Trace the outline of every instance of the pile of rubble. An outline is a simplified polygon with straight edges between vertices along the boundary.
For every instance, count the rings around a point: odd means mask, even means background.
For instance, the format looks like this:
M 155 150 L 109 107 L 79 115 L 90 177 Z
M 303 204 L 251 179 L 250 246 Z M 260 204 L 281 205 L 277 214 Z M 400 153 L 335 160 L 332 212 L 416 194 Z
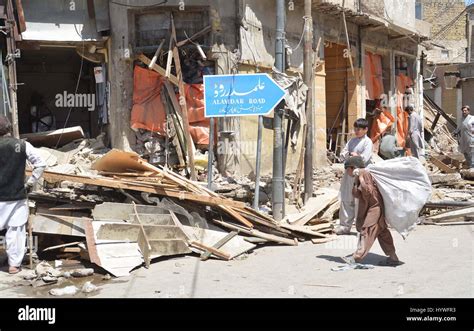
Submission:
M 36 203 L 31 220 L 34 233 L 40 237 L 39 254 L 43 254 L 53 247 L 65 259 L 79 259 L 88 261 L 116 277 L 128 275 L 131 270 L 142 265 L 149 266 L 152 261 L 159 257 L 198 254 L 203 261 L 209 258 L 229 260 L 265 244 L 296 245 L 301 241 L 310 240 L 315 244 L 333 240 L 333 216 L 337 211 L 337 190 L 318 190 L 306 208 L 289 215 L 284 222 L 278 223 L 266 213 L 252 209 L 243 201 L 254 195 L 255 183 L 247 178 L 216 178 L 214 190 L 208 190 L 204 183 L 191 181 L 180 175 L 165 168 L 153 166 L 135 153 L 105 149 L 102 137 L 96 139 L 71 143 L 62 147 L 60 151 L 42 148 L 43 153 L 49 153 L 47 157 L 49 168 L 44 172 L 42 185 L 28 197 Z M 260 187 L 267 196 L 263 202 L 263 207 L 271 195 L 271 177 L 261 179 Z M 54 284 L 59 275 L 37 275 L 36 280 Z M 71 166 L 71 171 L 64 171 L 66 166 Z

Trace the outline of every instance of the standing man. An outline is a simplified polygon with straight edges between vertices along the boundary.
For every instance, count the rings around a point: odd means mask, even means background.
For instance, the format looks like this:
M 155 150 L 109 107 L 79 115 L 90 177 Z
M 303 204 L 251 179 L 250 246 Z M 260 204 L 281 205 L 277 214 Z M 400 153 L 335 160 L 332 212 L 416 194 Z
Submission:
M 360 157 L 351 157 L 345 163 L 346 170 L 351 177 L 355 178 L 354 184 L 352 192 L 359 201 L 356 225 L 357 230 L 360 234 L 357 250 L 354 254 L 343 258 L 348 264 L 360 263 L 367 255 L 376 239 L 378 239 L 381 248 L 388 257 L 386 261 L 380 264 L 395 266 L 401 264 L 396 254 L 392 236 L 385 220 L 383 199 L 379 191 L 372 175 L 369 171 L 365 170 L 365 165 L 364 160 Z
M 362 158 L 365 165 L 370 164 L 372 156 L 373 146 L 371 139 L 367 137 L 368 127 L 368 120 L 361 118 L 355 121 L 354 126 L 355 138 L 353 138 L 346 144 L 345 148 L 341 151 L 340 158 L 344 161 L 348 160 L 350 157 L 359 156 Z M 346 171 L 341 182 L 340 195 L 341 204 L 339 213 L 340 225 L 336 230 L 336 234 L 341 235 L 349 234 L 352 226 L 355 220 L 356 202 L 352 193 L 352 188 L 355 180 Z
M 0 230 L 7 229 L 6 236 L 6 249 L 9 267 L 8 272 L 11 274 L 17 274 L 21 269 L 21 265 L 26 249 L 26 225 L 29 214 L 29 210 L 27 202 L 27 193 L 42 175 L 46 165 L 34 148 L 30 143 L 11 137 L 11 133 L 12 127 L 10 122 L 5 116 L 0 116 Z M 30 162 L 33 168 L 32 175 L 25 184 L 25 175 L 26 161 Z
M 413 157 L 419 158 L 423 156 L 423 141 L 422 136 L 423 126 L 421 118 L 415 110 L 414 111 L 414 106 L 410 105 L 405 108 L 405 110 L 409 115 L 409 128 L 408 137 L 409 139 L 411 152 Z
M 462 122 L 460 130 L 460 144 L 459 146 L 460 152 L 464 154 L 467 164 L 469 168 L 474 168 L 474 116 L 470 115 L 470 107 L 466 105 L 462 109 L 463 122 Z

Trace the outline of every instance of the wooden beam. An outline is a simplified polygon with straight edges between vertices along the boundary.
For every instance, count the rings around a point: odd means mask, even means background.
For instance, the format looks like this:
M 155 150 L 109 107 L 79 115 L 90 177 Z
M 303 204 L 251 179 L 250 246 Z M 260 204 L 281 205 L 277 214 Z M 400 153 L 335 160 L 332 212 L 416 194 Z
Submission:
M 182 109 L 182 113 L 184 125 L 184 130 L 185 132 L 188 158 L 187 159 L 190 170 L 192 180 L 197 180 L 197 175 L 194 163 L 194 151 L 192 147 L 193 143 L 192 137 L 190 131 L 187 106 L 186 99 L 186 92 L 183 77 L 178 48 L 176 45 L 173 49 L 173 57 L 175 65 L 177 77 L 178 77 L 178 85 L 180 97 L 180 104 Z M 175 45 L 177 41 L 176 36 L 176 31 L 172 13 L 170 15 L 172 27 L 172 33 L 171 38 L 175 41 Z
M 164 77 L 166 77 L 166 70 L 160 66 L 156 64 L 155 63 L 152 67 L 153 70 L 157 72 Z M 141 54 L 137 56 L 137 59 L 144 63 L 144 64 L 149 65 L 151 64 L 151 60 L 149 58 L 142 54 Z M 168 78 L 170 82 L 177 86 L 178 86 L 178 78 L 175 76 L 171 74 Z
M 148 237 L 141 222 L 136 206 L 135 202 L 132 201 L 134 211 L 135 215 L 135 219 L 139 225 L 140 227 L 140 233 L 138 239 L 138 243 L 144 257 L 145 263 L 146 268 L 149 268 L 151 263 L 150 253 L 152 248 L 149 241 Z
M 236 225 L 221 221 L 213 219 L 213 222 L 226 228 L 240 232 L 250 235 L 254 237 L 261 238 L 273 242 L 275 242 L 287 245 L 296 246 L 298 245 L 298 242 L 295 240 L 282 237 L 262 232 L 257 230 L 251 229 L 247 229 Z
M 431 156 L 429 160 L 432 163 L 437 167 L 443 172 L 450 174 L 454 173 L 458 173 L 457 172 L 455 169 L 453 169 L 447 165 L 439 159 L 433 156 Z
M 234 231 L 232 231 L 223 238 L 213 245 L 212 247 L 216 249 L 219 249 L 236 236 L 238 235 L 238 232 Z M 206 261 L 212 254 L 213 253 L 207 250 L 200 256 L 200 257 L 202 261 Z
M 192 241 L 191 240 L 190 245 L 201 250 L 210 252 L 216 256 L 221 258 L 225 260 L 230 260 L 232 256 L 215 248 L 207 246 L 201 243 L 194 241 Z
M 181 200 L 186 200 L 217 207 L 226 208 L 232 207 L 239 208 L 245 208 L 245 203 L 236 201 L 203 195 L 196 194 L 184 191 L 179 191 L 167 189 L 163 189 L 158 186 L 153 187 L 141 185 L 140 183 L 134 184 L 124 183 L 118 180 L 101 177 L 88 177 L 76 175 L 60 174 L 46 171 L 43 175 L 44 180 L 54 183 L 56 182 L 67 181 L 105 187 L 130 190 L 134 191 L 152 193 L 159 195 L 177 198 Z M 26 175 L 31 176 L 31 170 L 27 170 Z

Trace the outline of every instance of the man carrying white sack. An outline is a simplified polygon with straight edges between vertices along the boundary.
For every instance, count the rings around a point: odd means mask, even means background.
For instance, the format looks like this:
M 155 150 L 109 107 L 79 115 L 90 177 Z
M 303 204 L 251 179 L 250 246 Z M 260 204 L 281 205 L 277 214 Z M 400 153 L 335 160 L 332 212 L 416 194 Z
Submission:
M 30 143 L 11 137 L 11 133 L 12 127 L 10 122 L 5 116 L 0 116 L 0 230 L 7 229 L 5 241 L 9 267 L 8 272 L 11 274 L 17 274 L 21 269 L 21 265 L 26 249 L 26 225 L 29 214 L 29 210 L 27 202 L 27 193 L 43 174 L 46 165 L 34 148 Z M 30 162 L 33 168 L 32 175 L 25 184 L 25 175 L 26 161 Z
M 357 230 L 360 234 L 356 252 L 353 255 L 342 258 L 349 264 L 360 263 L 367 256 L 376 239 L 383 251 L 388 257 L 383 264 L 391 266 L 396 266 L 401 264 L 396 254 L 393 239 L 385 219 L 384 206 L 384 202 L 381 194 L 377 186 L 374 178 L 369 171 L 365 170 L 365 165 L 362 157 L 351 157 L 345 163 L 345 168 L 349 175 L 355 179 L 352 191 L 353 195 L 359 199 L 359 205 L 356 226 Z

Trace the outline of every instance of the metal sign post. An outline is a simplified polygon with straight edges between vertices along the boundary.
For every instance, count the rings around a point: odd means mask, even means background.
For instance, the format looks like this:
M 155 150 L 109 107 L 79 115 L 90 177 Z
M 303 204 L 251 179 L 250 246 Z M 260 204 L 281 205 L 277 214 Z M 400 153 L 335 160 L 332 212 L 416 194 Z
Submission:
M 210 138 L 208 170 L 208 186 L 211 187 L 212 181 L 212 155 L 214 129 L 213 118 L 216 117 L 239 116 L 259 116 L 258 121 L 258 132 L 256 158 L 256 177 L 254 203 L 253 207 L 258 210 L 261 156 L 263 121 L 263 115 L 269 114 L 283 99 L 285 95 L 285 90 L 280 87 L 268 74 L 260 73 L 256 74 L 218 75 L 204 76 L 204 87 L 205 117 L 211 118 Z

